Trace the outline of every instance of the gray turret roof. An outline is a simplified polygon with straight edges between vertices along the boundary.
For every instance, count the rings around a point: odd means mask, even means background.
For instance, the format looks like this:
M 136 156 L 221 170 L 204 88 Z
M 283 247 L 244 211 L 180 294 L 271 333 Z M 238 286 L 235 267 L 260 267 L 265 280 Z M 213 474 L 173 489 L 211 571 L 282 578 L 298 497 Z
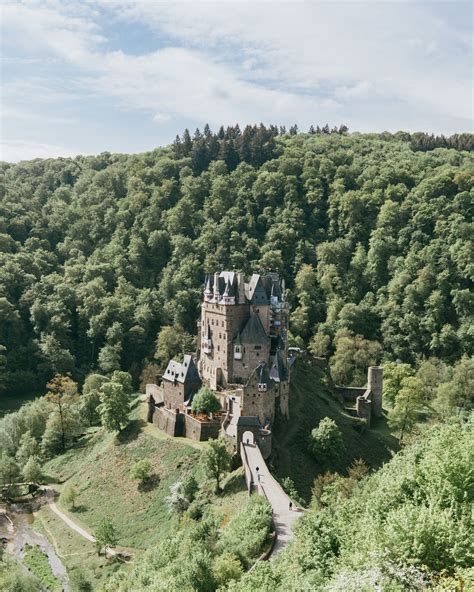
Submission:
M 263 326 L 259 317 L 257 313 L 251 313 L 250 317 L 241 333 L 240 338 L 243 343 L 259 344 L 263 345 L 268 343 L 268 337 Z
M 185 355 L 182 364 L 171 359 L 163 375 L 163 379 L 170 381 L 175 381 L 183 383 L 200 381 L 200 380 L 197 368 L 191 355 Z
M 278 349 L 273 360 L 269 375 L 270 375 L 270 378 L 276 382 L 280 382 L 286 378 L 286 370 L 282 358 L 281 353 Z
M 273 379 L 271 379 L 267 364 L 264 362 L 259 365 L 256 369 L 259 379 L 259 383 L 262 384 L 266 384 L 268 385 L 271 381 Z
M 246 296 L 252 303 L 257 304 L 268 304 L 268 296 L 263 285 L 262 279 L 259 274 L 253 274 L 247 287 L 247 292 Z
M 231 297 L 235 297 L 235 291 L 233 282 L 227 281 L 226 283 L 225 290 L 223 295 L 226 296 Z

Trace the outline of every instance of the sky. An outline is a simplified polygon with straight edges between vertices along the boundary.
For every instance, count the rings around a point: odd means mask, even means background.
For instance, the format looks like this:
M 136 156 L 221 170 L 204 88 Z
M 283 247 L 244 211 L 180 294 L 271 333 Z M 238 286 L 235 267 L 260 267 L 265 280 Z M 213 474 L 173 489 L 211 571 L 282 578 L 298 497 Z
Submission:
M 10 161 L 109 152 L 142 152 L 172 142 L 177 133 L 209 124 L 212 129 L 237 123 L 295 124 L 304 132 L 311 124 L 348 125 L 351 131 L 423 131 L 448 134 L 473 131 L 473 3 L 461 1 L 393 0 L 272 1 L 268 0 L 203 2 L 140 0 L 0 0 L 1 31 L 0 160 Z

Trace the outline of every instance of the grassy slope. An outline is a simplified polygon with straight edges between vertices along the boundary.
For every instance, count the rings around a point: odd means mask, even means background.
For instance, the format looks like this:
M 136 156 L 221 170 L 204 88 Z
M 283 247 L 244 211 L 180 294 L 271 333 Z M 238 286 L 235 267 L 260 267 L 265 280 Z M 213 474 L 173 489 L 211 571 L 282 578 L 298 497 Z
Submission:
M 290 422 L 277 421 L 274 431 L 274 452 L 272 460 L 272 467 L 279 479 L 289 475 L 293 480 L 299 493 L 309 502 L 313 482 L 316 475 L 327 470 L 345 472 L 355 459 L 361 458 L 372 468 L 376 468 L 391 457 L 391 451 L 397 449 L 397 441 L 389 432 L 384 418 L 376 421 L 371 429 L 361 433 L 357 428 L 357 421 L 346 412 L 332 394 L 325 367 L 300 359 L 296 364 L 292 372 L 290 398 Z M 346 449 L 340 460 L 329 467 L 322 465 L 309 453 L 307 443 L 312 429 L 317 426 L 320 420 L 326 416 L 335 420 L 343 434 Z
M 95 545 L 87 540 L 71 529 L 47 506 L 43 506 L 35 516 L 34 529 L 46 536 L 54 546 L 57 554 L 67 569 L 70 579 L 75 569 L 83 572 L 87 580 L 97 585 L 104 581 L 119 567 L 123 567 L 121 563 L 108 561 L 103 555 L 97 556 Z
M 182 438 L 171 438 L 153 426 L 145 423 L 146 406 L 141 400 L 137 400 L 131 416 L 133 421 L 119 438 L 98 429 L 91 431 L 80 440 L 79 445 L 47 463 L 46 470 L 52 480 L 65 481 L 58 489 L 63 489 L 66 484 L 73 484 L 79 493 L 74 511 L 66 507 L 59 501 L 59 507 L 92 533 L 104 515 L 110 517 L 119 534 L 119 545 L 127 548 L 145 549 L 155 544 L 178 526 L 177 518 L 170 516 L 164 499 L 169 495 L 169 486 L 191 472 L 202 482 L 203 477 L 199 463 L 200 452 L 206 444 Z M 216 500 L 216 504 L 221 508 L 224 520 L 238 508 L 242 497 L 245 493 L 245 482 L 238 471 L 231 476 L 226 494 L 222 499 Z M 156 478 L 154 485 L 146 489 L 141 488 L 129 476 L 131 465 L 144 458 L 151 460 Z

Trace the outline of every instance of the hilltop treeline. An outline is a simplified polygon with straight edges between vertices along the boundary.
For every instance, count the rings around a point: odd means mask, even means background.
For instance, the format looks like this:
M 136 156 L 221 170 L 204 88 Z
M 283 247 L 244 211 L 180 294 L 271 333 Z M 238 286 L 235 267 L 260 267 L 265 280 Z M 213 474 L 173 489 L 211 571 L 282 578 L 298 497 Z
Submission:
M 366 135 L 339 133 L 302 134 L 261 127 L 246 128 L 240 136 L 235 127 L 213 134 L 207 130 L 188 141 L 184 136 L 172 146 L 137 155 L 102 154 L 98 156 L 43 160 L 1 165 L 0 238 L 0 386 L 11 394 L 28 389 L 43 392 L 45 383 L 56 373 L 70 373 L 77 381 L 93 370 L 108 374 L 120 368 L 131 372 L 136 382 L 147 362 L 193 346 L 204 273 L 227 268 L 250 272 L 275 269 L 285 276 L 291 308 L 292 343 L 308 345 L 315 354 L 330 356 L 336 381 L 363 382 L 366 363 L 377 361 L 382 356 L 415 364 L 431 356 L 452 364 L 465 354 L 472 355 L 472 201 L 474 180 L 471 154 L 446 147 L 427 152 L 411 150 L 411 137 L 401 134 Z M 232 143 L 238 156 L 232 164 L 224 154 Z M 215 144 L 211 159 L 197 156 Z
M 290 127 L 287 133 L 286 126 L 247 125 L 242 132 L 239 125 L 229 126 L 225 129 L 222 125 L 217 133 L 213 133 L 207 123 L 202 133 L 198 127 L 191 138 L 190 131 L 186 128 L 181 137 L 177 135 L 172 146 L 173 151 L 177 158 L 190 157 L 193 174 L 199 174 L 206 169 L 213 160 L 220 160 L 224 161 L 229 171 L 233 171 L 241 161 L 259 167 L 269 160 L 281 154 L 281 148 L 274 140 L 279 135 L 298 135 L 298 128 L 296 124 Z M 308 133 L 317 135 L 344 134 L 348 132 L 348 127 L 342 124 L 331 129 L 327 123 L 323 128 L 311 126 Z
M 429 134 L 418 132 L 411 134 L 410 141 L 410 147 L 414 150 L 428 151 L 437 148 L 452 148 L 457 150 L 474 151 L 474 135 L 466 133 L 460 134 L 454 134 L 448 138 L 443 135 L 437 136 L 433 134 Z

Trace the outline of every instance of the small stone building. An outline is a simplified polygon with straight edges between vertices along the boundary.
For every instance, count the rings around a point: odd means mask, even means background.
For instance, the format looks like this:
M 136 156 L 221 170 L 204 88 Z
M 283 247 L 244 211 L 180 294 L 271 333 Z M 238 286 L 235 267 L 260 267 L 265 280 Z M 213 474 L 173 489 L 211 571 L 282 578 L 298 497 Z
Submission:
M 194 396 L 202 385 L 196 365 L 191 355 L 185 355 L 182 364 L 171 359 L 162 377 L 163 395 L 166 408 L 178 409 L 184 406 L 186 407 L 190 405 Z

